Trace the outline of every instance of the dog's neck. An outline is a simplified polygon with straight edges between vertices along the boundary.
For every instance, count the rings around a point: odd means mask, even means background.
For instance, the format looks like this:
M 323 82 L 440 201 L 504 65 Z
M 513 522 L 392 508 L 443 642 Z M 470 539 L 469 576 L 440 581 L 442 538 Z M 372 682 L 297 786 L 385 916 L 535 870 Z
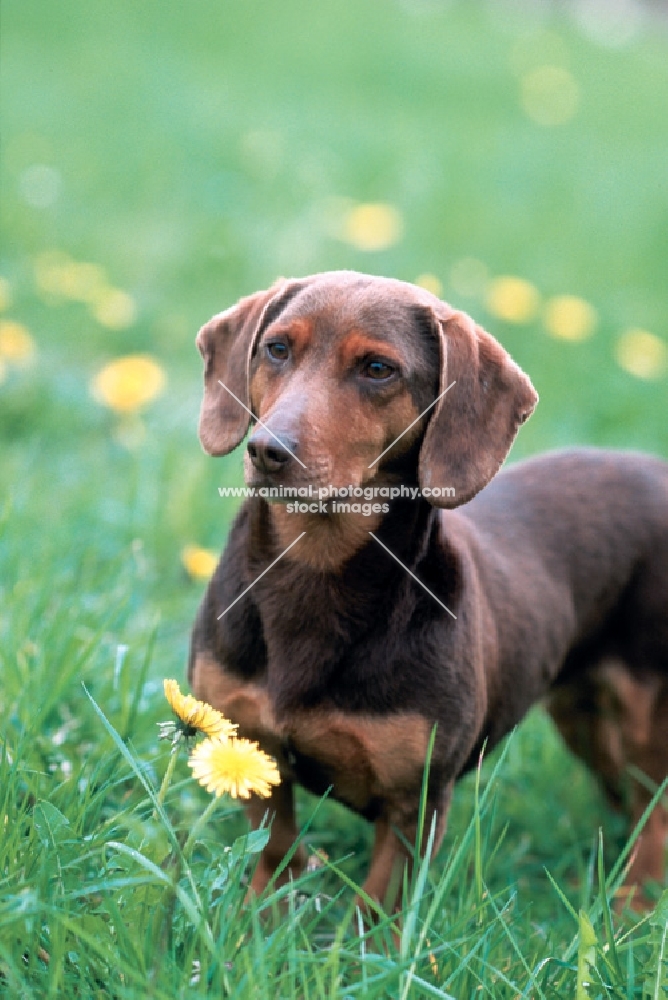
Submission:
M 378 544 L 372 536 L 379 538 L 404 562 L 420 560 L 423 544 L 433 527 L 437 513 L 422 497 L 387 500 L 388 511 L 365 514 L 360 511 L 324 514 L 288 512 L 286 505 L 270 504 L 259 498 L 252 512 L 253 550 L 259 560 L 281 557 L 299 566 L 309 576 L 335 579 L 339 582 L 349 577 L 353 579 L 360 561 L 365 562 L 365 551 L 378 552 Z
M 351 523 L 349 514 L 333 523 L 329 515 L 311 515 L 284 534 L 297 516 L 257 498 L 252 507 L 248 551 L 254 553 L 253 564 L 248 566 L 250 576 L 256 576 L 281 556 L 280 563 L 254 584 L 253 597 L 261 618 L 267 652 L 268 686 L 277 709 L 315 703 L 332 685 L 332 677 L 342 670 L 354 670 L 355 651 L 367 646 L 374 635 L 379 651 L 394 633 L 404 630 L 425 594 L 406 571 L 420 575 L 420 564 L 429 552 L 434 552 L 433 535 L 438 529 L 437 512 L 422 499 L 394 500 L 388 513 L 375 519 L 371 529 L 364 514 Z M 291 550 L 282 555 L 302 530 L 306 532 Z M 320 554 L 338 548 L 327 561 Z M 314 558 L 312 545 L 319 554 Z
M 316 574 L 340 573 L 343 568 L 370 540 L 369 531 L 377 532 L 383 521 L 383 514 L 371 511 L 368 515 L 361 510 L 345 513 L 296 513 L 289 511 L 286 505 L 267 505 L 270 533 L 274 540 L 277 553 L 287 550 L 291 544 L 296 543 L 290 557 Z M 354 505 L 361 508 L 361 502 Z M 300 541 L 294 542 L 301 536 Z

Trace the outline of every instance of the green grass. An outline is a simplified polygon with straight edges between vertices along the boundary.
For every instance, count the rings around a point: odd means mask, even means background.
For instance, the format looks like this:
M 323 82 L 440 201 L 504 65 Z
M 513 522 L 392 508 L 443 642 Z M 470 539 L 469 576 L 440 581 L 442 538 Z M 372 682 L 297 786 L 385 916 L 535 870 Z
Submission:
M 441 279 L 444 297 L 470 311 L 503 342 L 536 383 L 542 402 L 517 441 L 512 458 L 574 442 L 633 447 L 668 455 L 665 378 L 637 379 L 616 363 L 616 339 L 633 326 L 667 339 L 665 162 L 668 35 L 663 21 L 652 22 L 621 50 L 598 46 L 567 16 L 552 12 L 540 26 L 531 10 L 477 2 L 247 3 L 7 0 L 3 5 L 0 61 L 3 132 L 0 271 L 11 291 L 4 318 L 25 324 L 38 348 L 32 366 L 9 365 L 0 388 L 0 771 L 0 994 L 15 997 L 438 997 L 573 997 L 579 968 L 589 997 L 639 998 L 666 996 L 666 907 L 638 926 L 607 914 L 600 867 L 611 873 L 627 835 L 584 770 L 568 754 L 537 709 L 504 748 L 457 791 L 446 841 L 434 866 L 419 868 L 397 948 L 388 919 L 368 931 L 352 912 L 353 885 L 362 882 L 371 838 L 367 826 L 333 803 L 299 797 L 305 842 L 331 862 L 258 906 L 244 907 L 245 884 L 263 837 L 249 837 L 239 808 L 224 800 L 185 858 L 182 845 L 209 802 L 180 760 L 162 813 L 153 802 L 169 753 L 157 740 L 157 722 L 167 717 L 161 678 L 183 676 L 189 628 L 203 589 L 180 566 L 185 543 L 221 548 L 235 505 L 218 497 L 217 485 L 242 483 L 239 454 L 215 462 L 201 453 L 196 436 L 201 374 L 193 334 L 210 315 L 277 276 L 345 266 L 412 279 L 427 271 Z M 533 282 L 543 296 L 577 294 L 595 306 L 600 324 L 591 339 L 573 344 L 547 336 L 539 316 L 525 325 L 504 324 L 489 314 L 482 294 L 465 295 L 452 276 L 455 263 L 468 256 L 483 262 L 490 276 L 513 273 Z M 88 381 L 108 359 L 134 351 L 150 352 L 168 373 L 168 388 L 143 415 L 144 440 L 122 444 L 117 418 L 92 400 Z M 100 325 L 83 302 L 41 294 L 34 277 L 39 254 L 55 250 L 98 265 L 137 302 L 137 319 L 124 329 Z M 580 90 L 577 114 L 563 125 L 542 129 L 521 110 L 518 65 L 533 66 L 543 50 L 571 72 Z M 392 203 L 404 218 L 404 238 L 386 250 L 365 253 L 333 237 L 329 221 L 341 198 Z M 42 209 L 26 201 L 26 171 L 37 163 L 59 171 L 58 198 Z M 589 954 L 587 918 L 596 941 Z

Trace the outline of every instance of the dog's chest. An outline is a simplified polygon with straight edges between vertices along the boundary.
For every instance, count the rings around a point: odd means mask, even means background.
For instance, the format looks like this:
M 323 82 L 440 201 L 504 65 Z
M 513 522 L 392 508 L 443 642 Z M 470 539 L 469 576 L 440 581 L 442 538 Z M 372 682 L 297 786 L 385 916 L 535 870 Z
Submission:
M 239 734 L 255 740 L 276 759 L 284 779 L 295 780 L 315 794 L 322 794 L 331 787 L 333 796 L 372 820 L 377 813 L 380 801 L 392 796 L 393 792 L 419 790 L 430 736 L 430 723 L 415 712 L 392 713 L 386 716 L 346 713 L 326 706 L 293 711 L 278 719 L 266 688 L 263 684 L 245 682 L 222 670 L 219 664 L 204 656 L 195 662 L 192 678 L 192 686 L 198 697 L 208 702 L 239 726 Z

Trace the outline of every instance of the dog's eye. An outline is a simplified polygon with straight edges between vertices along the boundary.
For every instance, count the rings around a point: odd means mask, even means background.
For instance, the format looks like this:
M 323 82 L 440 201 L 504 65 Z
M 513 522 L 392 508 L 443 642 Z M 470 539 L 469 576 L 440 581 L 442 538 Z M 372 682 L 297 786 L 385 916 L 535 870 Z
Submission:
M 287 359 L 289 352 L 287 345 L 284 343 L 279 341 L 277 342 L 271 342 L 266 345 L 266 352 L 273 360 L 282 361 Z
M 385 380 L 392 376 L 396 370 L 393 367 L 380 360 L 370 360 L 364 367 L 364 375 L 369 378 L 380 381 Z

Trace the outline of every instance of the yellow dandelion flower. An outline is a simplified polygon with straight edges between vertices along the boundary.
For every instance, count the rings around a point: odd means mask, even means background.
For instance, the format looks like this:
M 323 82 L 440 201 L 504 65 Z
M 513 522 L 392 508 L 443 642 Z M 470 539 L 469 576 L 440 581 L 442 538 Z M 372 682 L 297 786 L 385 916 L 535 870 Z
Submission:
M 440 280 L 437 276 L 431 273 L 425 273 L 417 276 L 415 283 L 418 286 L 423 288 L 439 298 L 441 297 L 443 290 L 442 282 Z
M 107 284 L 106 274 L 101 266 L 93 263 L 75 261 L 62 251 L 49 251 L 38 256 L 35 262 L 35 277 L 38 288 L 44 295 L 91 303 Z
M 558 126 L 570 120 L 576 112 L 579 102 L 579 88 L 577 82 L 568 70 L 559 66 L 543 65 L 525 74 L 521 80 L 521 105 L 528 117 L 537 124 L 546 127 Z
M 540 300 L 539 292 L 531 283 L 524 279 L 512 276 L 503 276 L 492 280 L 487 288 L 486 302 L 489 312 L 496 317 L 509 323 L 526 323 L 532 320 L 538 311 Z
M 71 261 L 62 265 L 52 276 L 58 292 L 61 296 L 77 301 L 88 302 L 92 301 L 106 282 L 104 270 L 100 266 L 92 263 Z
M 0 311 L 7 309 L 10 306 L 12 299 L 10 282 L 6 279 L 0 276 Z
M 164 693 L 172 709 L 185 728 L 186 735 L 195 735 L 196 731 L 204 733 L 208 737 L 228 738 L 234 736 L 238 727 L 227 719 L 218 711 L 206 703 L 196 699 L 191 695 L 185 695 L 181 693 L 178 682 L 173 679 L 164 679 Z
M 129 355 L 111 362 L 99 371 L 91 383 L 92 394 L 99 402 L 120 413 L 129 413 L 139 410 L 154 399 L 163 389 L 166 379 L 163 369 L 151 357 L 144 355 Z
M 341 238 L 358 249 L 365 251 L 376 251 L 386 249 L 395 244 L 402 238 L 403 226 L 401 214 L 394 206 L 384 203 L 362 203 L 351 208 L 344 218 L 341 234 Z
M 6 361 L 20 365 L 30 363 L 35 353 L 35 344 L 27 329 L 23 324 L 9 320 L 0 320 L 0 356 Z
M 248 799 L 252 793 L 267 798 L 271 793 L 271 786 L 280 784 L 280 776 L 275 761 L 261 750 L 256 742 L 245 739 L 227 739 L 214 738 L 205 740 L 193 749 L 189 761 L 194 777 L 200 784 L 217 797 L 228 792 L 232 797 Z
M 136 321 L 137 313 L 136 304 L 132 296 L 122 290 L 103 286 L 94 297 L 91 304 L 91 312 L 97 322 L 109 329 L 118 330 L 124 329 L 132 325 Z
M 181 556 L 181 561 L 188 575 L 197 580 L 208 580 L 212 575 L 216 567 L 219 556 L 214 552 L 195 545 L 187 545 L 182 549 Z
M 580 341 L 585 339 L 593 333 L 596 327 L 598 319 L 597 313 L 593 306 L 581 298 L 569 295 L 552 297 L 546 304 L 543 318 L 546 329 L 553 337 L 571 341 Z
M 668 370 L 668 347 L 665 342 L 654 334 L 642 329 L 631 329 L 622 335 L 617 342 L 615 353 L 618 364 L 627 372 L 639 378 L 646 379 L 654 379 L 662 377 Z

